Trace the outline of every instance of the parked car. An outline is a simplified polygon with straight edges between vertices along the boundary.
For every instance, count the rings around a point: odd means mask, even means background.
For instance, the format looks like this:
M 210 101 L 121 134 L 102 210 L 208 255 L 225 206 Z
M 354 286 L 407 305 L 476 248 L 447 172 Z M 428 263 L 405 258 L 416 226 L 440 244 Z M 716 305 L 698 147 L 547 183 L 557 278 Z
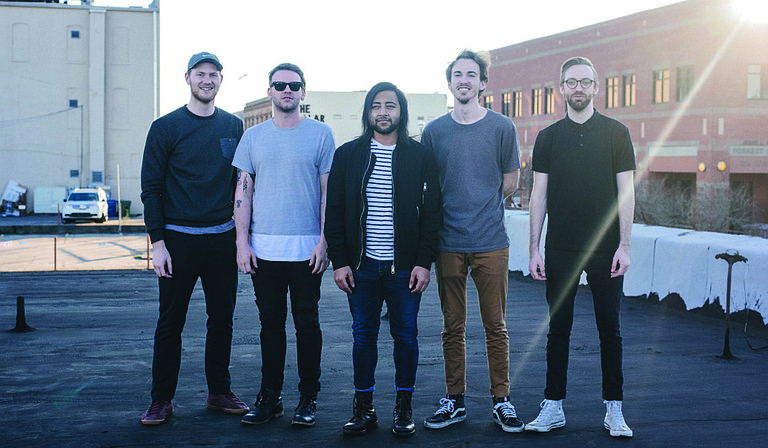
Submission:
M 108 205 L 106 192 L 100 188 L 75 188 L 64 201 L 61 214 L 62 222 L 67 223 L 77 220 L 92 220 L 98 222 L 105 222 L 108 218 Z

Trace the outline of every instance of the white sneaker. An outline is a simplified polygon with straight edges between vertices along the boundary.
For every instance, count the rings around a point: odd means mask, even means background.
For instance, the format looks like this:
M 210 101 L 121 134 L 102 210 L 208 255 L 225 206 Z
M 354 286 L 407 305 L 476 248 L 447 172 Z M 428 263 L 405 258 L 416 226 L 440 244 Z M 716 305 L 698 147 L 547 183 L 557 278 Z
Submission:
M 622 401 L 604 401 L 606 408 L 606 414 L 604 420 L 604 427 L 610 431 L 610 435 L 614 437 L 632 437 L 633 433 L 632 431 L 625 422 L 622 411 Z
M 539 432 L 547 432 L 553 429 L 565 426 L 566 422 L 562 406 L 562 400 L 551 400 L 545 399 L 540 403 L 541 411 L 535 420 L 525 425 L 525 430 Z

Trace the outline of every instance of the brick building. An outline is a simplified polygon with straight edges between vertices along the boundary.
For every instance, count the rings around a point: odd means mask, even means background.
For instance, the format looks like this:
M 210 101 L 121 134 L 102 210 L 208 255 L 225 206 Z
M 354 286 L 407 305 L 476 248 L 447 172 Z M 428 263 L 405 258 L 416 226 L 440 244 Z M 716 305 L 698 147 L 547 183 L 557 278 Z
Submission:
M 518 127 L 523 161 L 528 167 L 537 132 L 563 116 L 566 107 L 559 91 L 559 67 L 570 56 L 584 56 L 592 60 L 598 72 L 599 92 L 594 101 L 599 111 L 619 120 L 629 127 L 638 160 L 637 182 L 640 187 L 643 182 L 677 186 L 692 195 L 714 190 L 732 191 L 737 187 L 747 192 L 752 202 L 752 221 L 768 223 L 768 22 L 749 19 L 738 13 L 730 0 L 689 0 L 573 30 L 492 50 L 492 63 L 489 82 L 482 100 L 486 106 L 511 117 Z

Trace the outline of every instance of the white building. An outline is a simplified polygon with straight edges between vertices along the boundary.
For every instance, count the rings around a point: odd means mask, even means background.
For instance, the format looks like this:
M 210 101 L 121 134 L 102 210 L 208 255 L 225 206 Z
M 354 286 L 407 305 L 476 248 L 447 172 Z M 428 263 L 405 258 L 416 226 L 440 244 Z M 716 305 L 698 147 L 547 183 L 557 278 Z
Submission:
M 146 132 L 159 111 L 159 9 L 154 2 L 149 8 L 123 8 L 90 6 L 86 0 L 79 4 L 0 2 L 0 75 L 6 86 L 0 90 L 0 182 L 0 189 L 11 179 L 27 188 L 27 210 L 37 213 L 55 213 L 68 188 L 84 186 L 99 186 L 111 192 L 112 199 L 117 199 L 119 169 L 121 200 L 131 200 L 131 213 L 143 213 L 140 197 L 140 169 Z
M 359 136 L 362 131 L 361 117 L 366 91 L 344 92 L 314 91 L 307 91 L 304 102 L 300 105 L 301 113 L 310 118 L 326 123 L 332 128 L 338 146 Z M 427 123 L 448 112 L 447 95 L 438 93 L 428 94 L 407 94 L 409 118 L 408 128 L 412 137 L 418 138 Z M 247 103 L 244 110 L 244 121 L 247 129 L 272 117 L 272 104 L 266 97 L 258 100 Z

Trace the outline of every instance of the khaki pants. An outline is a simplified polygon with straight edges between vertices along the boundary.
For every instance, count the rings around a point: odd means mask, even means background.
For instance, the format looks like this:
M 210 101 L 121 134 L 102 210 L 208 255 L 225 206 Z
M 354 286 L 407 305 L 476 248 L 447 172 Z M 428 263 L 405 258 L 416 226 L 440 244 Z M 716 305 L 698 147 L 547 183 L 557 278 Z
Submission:
M 496 397 L 504 397 L 509 395 L 509 340 L 505 320 L 505 314 L 508 283 L 508 266 L 509 252 L 507 247 L 496 251 L 477 253 L 463 253 L 441 252 L 436 264 L 437 281 L 443 319 L 442 341 L 447 391 L 448 394 L 463 394 L 466 390 L 466 358 L 465 335 L 467 309 L 466 288 L 468 272 L 471 276 L 478 291 L 479 305 L 486 338 L 486 346 L 490 384 L 490 393 Z

